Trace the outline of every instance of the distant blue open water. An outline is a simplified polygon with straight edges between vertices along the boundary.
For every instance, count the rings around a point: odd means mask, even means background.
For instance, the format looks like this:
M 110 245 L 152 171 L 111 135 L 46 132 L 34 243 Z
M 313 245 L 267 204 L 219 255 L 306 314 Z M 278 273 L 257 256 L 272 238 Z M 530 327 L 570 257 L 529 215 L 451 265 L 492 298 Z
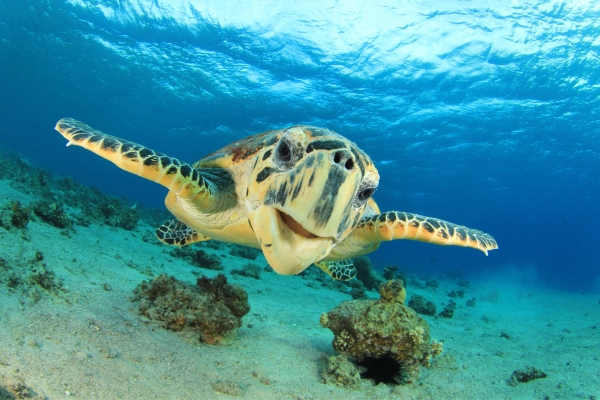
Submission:
M 375 197 L 381 207 L 430 215 L 490 232 L 501 246 L 487 257 L 474 250 L 404 242 L 387 243 L 371 257 L 379 267 L 392 264 L 429 273 L 460 270 L 467 276 L 506 271 L 526 283 L 577 291 L 600 291 L 600 159 L 600 2 L 559 1 L 380 1 L 376 2 L 286 1 L 211 2 L 187 0 L 2 0 L 0 8 L 0 146 L 20 153 L 38 166 L 122 197 L 161 207 L 165 189 L 124 172 L 82 149 L 66 148 L 64 139 L 52 129 L 59 118 L 71 116 L 113 135 L 120 136 L 190 162 L 232 141 L 265 130 L 299 124 L 326 126 L 355 141 L 375 160 L 382 177 Z

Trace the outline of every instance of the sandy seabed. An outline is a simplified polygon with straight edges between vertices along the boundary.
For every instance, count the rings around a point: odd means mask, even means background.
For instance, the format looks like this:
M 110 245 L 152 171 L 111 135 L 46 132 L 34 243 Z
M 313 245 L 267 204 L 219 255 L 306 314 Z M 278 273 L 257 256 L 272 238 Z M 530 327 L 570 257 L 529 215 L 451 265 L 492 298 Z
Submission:
M 357 390 L 322 383 L 321 374 L 326 358 L 337 353 L 331 348 L 332 333 L 319 325 L 320 315 L 352 297 L 338 291 L 308 287 L 306 279 L 262 272 L 260 280 L 229 274 L 232 269 L 244 267 L 248 260 L 232 256 L 225 250 L 206 249 L 222 257 L 229 281 L 240 285 L 248 292 L 251 309 L 229 345 L 210 345 L 199 342 L 197 334 L 172 332 L 140 315 L 131 299 L 134 287 L 162 272 L 193 284 L 199 271 L 213 277 L 216 271 L 202 270 L 169 254 L 171 249 L 157 242 L 141 240 L 155 228 L 141 223 L 132 231 L 91 224 L 65 237 L 58 228 L 33 219 L 24 230 L 0 228 L 0 257 L 12 264 L 34 259 L 40 251 L 48 269 L 53 271 L 68 290 L 57 294 L 43 293 L 39 300 L 4 286 L 0 287 L 0 399 L 10 398 L 9 392 L 21 387 L 22 396 L 55 399 L 71 397 L 86 399 L 206 399 L 221 398 L 284 399 L 593 399 L 600 398 L 600 307 L 598 295 L 550 291 L 491 280 L 470 283 L 464 298 L 455 299 L 458 305 L 453 319 L 426 317 L 433 338 L 444 342 L 444 354 L 429 368 L 423 368 L 417 381 L 405 386 L 365 385 Z M 436 303 L 439 311 L 448 300 L 447 292 L 460 289 L 454 281 L 439 279 L 439 288 L 408 289 L 408 297 L 417 293 Z M 512 386 L 506 384 L 513 371 L 531 364 L 546 373 L 548 377 Z M 25 204 L 35 200 L 0 181 L 1 202 L 18 200 Z M 499 294 L 495 302 L 480 301 L 496 290 Z M 477 297 L 476 307 L 465 307 L 465 300 Z M 254 263 L 267 265 L 261 255 Z M 379 297 L 373 290 L 368 296 Z

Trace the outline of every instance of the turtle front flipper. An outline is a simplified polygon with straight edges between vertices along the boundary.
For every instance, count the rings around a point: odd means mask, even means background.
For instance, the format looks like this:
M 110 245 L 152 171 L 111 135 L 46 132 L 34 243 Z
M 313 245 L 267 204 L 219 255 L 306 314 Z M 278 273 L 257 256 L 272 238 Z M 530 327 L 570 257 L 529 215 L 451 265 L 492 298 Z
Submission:
M 353 279 L 357 275 L 357 271 L 351 259 L 344 260 L 329 262 L 316 262 L 315 265 L 325 272 L 335 280 L 347 281 Z
M 197 242 L 205 241 L 210 239 L 209 237 L 199 233 L 178 220 L 172 220 L 164 222 L 155 232 L 158 239 L 164 243 L 169 245 L 181 247 L 187 245 Z
M 335 247 L 326 259 L 353 257 L 374 251 L 382 241 L 387 241 L 403 239 L 413 240 L 441 245 L 450 245 L 474 248 L 482 251 L 487 255 L 489 250 L 497 249 L 498 245 L 492 236 L 484 232 L 438 219 L 405 212 L 390 211 L 388 212 L 362 218 L 352 233 Z
M 220 189 L 233 185 L 223 181 L 231 180 L 231 177 L 218 176 L 219 186 L 213 181 L 214 176 L 208 171 L 195 168 L 188 164 L 177 159 L 149 149 L 141 145 L 108 135 L 94 129 L 83 123 L 70 118 L 66 118 L 59 120 L 55 128 L 69 141 L 66 146 L 73 145 L 80 146 L 112 162 L 120 168 L 124 170 L 160 184 L 171 190 L 180 198 L 193 201 L 196 208 L 203 211 L 213 211 L 216 205 L 223 206 L 223 202 L 216 199 Z

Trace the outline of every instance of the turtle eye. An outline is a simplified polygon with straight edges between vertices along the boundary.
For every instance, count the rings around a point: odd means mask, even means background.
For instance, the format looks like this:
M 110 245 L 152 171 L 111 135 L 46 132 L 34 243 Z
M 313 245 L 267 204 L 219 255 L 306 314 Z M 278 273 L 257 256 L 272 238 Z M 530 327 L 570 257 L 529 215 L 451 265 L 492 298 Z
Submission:
M 357 195 L 357 199 L 362 202 L 366 201 L 367 200 L 371 197 L 375 190 L 375 188 L 366 188 L 358 193 Z
M 287 141 L 284 140 L 283 139 L 277 148 L 277 155 L 280 160 L 286 162 L 290 161 L 292 156 L 291 150 L 289 145 Z

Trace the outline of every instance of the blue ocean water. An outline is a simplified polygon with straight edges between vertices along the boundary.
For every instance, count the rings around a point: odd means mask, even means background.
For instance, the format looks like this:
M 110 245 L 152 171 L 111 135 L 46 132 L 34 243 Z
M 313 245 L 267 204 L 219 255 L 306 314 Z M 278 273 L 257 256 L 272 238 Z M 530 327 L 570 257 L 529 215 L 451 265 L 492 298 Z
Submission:
M 490 232 L 501 246 L 487 257 L 473 250 L 399 241 L 385 244 L 371 257 L 380 267 L 391 264 L 424 272 L 459 271 L 467 276 L 504 273 L 524 283 L 580 291 L 600 290 L 600 224 L 598 171 L 600 146 L 600 3 L 584 1 L 382 1 L 367 5 L 363 2 L 307 1 L 214 2 L 186 0 L 5 0 L 0 3 L 0 146 L 20 153 L 36 165 L 108 192 L 153 206 L 161 206 L 166 190 L 125 172 L 83 150 L 64 147 L 64 140 L 53 128 L 58 118 L 73 117 L 111 134 L 137 142 L 190 162 L 241 137 L 298 123 L 328 127 L 353 140 L 374 159 L 382 177 L 375 197 L 383 210 L 402 210 L 433 216 Z

